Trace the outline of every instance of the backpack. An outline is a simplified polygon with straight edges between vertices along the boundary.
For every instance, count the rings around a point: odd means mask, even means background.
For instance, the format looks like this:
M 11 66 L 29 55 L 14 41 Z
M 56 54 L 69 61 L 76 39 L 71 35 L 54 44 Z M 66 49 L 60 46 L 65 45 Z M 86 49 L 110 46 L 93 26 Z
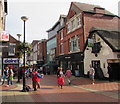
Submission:
M 30 86 L 26 85 L 26 91 L 29 92 L 31 88 Z

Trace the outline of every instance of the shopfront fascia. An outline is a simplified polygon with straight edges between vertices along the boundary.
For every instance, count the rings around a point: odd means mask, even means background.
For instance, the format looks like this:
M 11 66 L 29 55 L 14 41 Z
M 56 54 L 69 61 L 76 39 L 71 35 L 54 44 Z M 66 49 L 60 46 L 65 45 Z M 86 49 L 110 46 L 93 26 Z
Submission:
M 15 71 L 17 71 L 19 67 L 19 59 L 17 58 L 3 58 L 2 60 L 3 68 L 5 67 L 6 66 L 10 67 Z M 3 70 L 2 68 L 2 73 L 3 71 Z
M 75 74 L 75 70 L 79 70 L 80 71 L 80 75 L 81 77 L 84 73 L 84 66 L 83 68 L 84 64 L 83 62 L 84 54 L 81 52 L 76 53 L 69 54 L 58 56 L 56 57 L 56 61 L 60 61 L 59 62 L 60 65 L 58 65 L 62 67 L 65 72 L 67 68 L 70 68 L 73 74 Z

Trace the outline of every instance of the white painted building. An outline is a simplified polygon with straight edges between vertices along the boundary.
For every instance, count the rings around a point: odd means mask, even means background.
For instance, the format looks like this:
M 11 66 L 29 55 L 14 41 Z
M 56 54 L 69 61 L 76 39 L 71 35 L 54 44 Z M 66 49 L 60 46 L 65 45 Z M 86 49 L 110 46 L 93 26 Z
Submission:
M 86 75 L 89 69 L 90 69 L 90 65 L 91 63 L 93 67 L 96 67 L 96 71 L 95 69 L 97 75 L 95 75 L 99 78 L 102 78 L 102 76 L 107 77 L 109 77 L 108 72 L 108 68 L 107 70 L 108 63 L 112 65 L 113 73 L 114 78 L 117 79 L 118 79 L 118 77 L 120 73 L 120 58 L 119 60 L 120 52 L 120 43 L 119 45 L 120 37 L 120 32 L 116 32 L 96 29 L 94 28 L 91 32 L 89 36 L 89 39 L 91 39 L 91 42 L 94 42 L 90 44 L 89 41 L 86 45 L 86 47 L 84 53 L 84 74 Z M 95 43 L 99 44 L 98 45 L 97 47 L 96 45 L 96 49 L 92 47 L 91 46 Z M 97 68 L 99 67 L 100 64 L 101 69 Z M 97 51 L 99 52 L 95 52 L 95 50 Z

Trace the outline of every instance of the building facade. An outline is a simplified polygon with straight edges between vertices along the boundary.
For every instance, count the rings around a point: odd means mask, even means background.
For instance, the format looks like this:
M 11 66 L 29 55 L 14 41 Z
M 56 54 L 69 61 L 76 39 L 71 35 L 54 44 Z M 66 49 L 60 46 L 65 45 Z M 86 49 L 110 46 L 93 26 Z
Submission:
M 120 63 L 119 65 L 120 61 L 120 32 L 116 30 L 113 31 L 113 30 L 104 29 L 104 30 L 98 28 L 94 28 L 94 30 L 92 27 L 91 33 L 90 31 L 89 37 L 87 41 L 86 46 L 84 53 L 85 57 L 84 58 L 84 74 L 87 75 L 87 71 L 88 72 L 90 68 L 90 64 L 94 67 L 95 71 L 95 78 L 100 79 L 104 79 L 105 77 L 109 77 L 108 70 L 108 64 L 110 64 L 112 69 L 112 75 L 114 80 L 119 80 L 120 70 Z
M 56 59 L 55 61 L 56 54 L 57 40 L 56 36 L 57 34 L 57 30 L 58 32 L 60 22 L 58 20 L 53 27 L 47 31 L 48 33 L 48 39 L 46 43 L 47 51 L 47 61 L 46 65 L 45 65 L 48 70 L 50 70 L 51 73 L 55 73 L 57 70 L 55 65 L 56 63 Z
M 37 62 L 39 67 L 44 66 L 42 65 L 46 63 L 46 39 L 43 39 L 39 41 L 38 46 L 38 58 Z
M 84 50 L 85 44 L 89 34 L 91 28 L 93 27 L 106 28 L 111 29 L 116 28 L 114 29 L 118 28 L 118 23 L 119 17 L 113 14 L 101 7 L 96 5 L 92 5 L 83 3 L 76 2 L 72 2 L 70 6 L 70 8 L 67 16 L 66 17 L 65 25 L 64 28 L 59 31 L 58 32 L 58 37 L 57 41 L 58 45 L 57 44 L 58 53 L 57 60 L 61 61 L 60 62 L 60 64 L 66 71 L 66 68 L 70 68 L 72 71 L 74 75 L 77 69 L 78 70 L 80 75 L 80 76 L 84 75 Z M 61 40 L 61 34 L 63 34 L 63 38 Z
M 40 40 L 33 40 L 32 45 L 32 50 L 31 55 L 30 55 L 32 59 L 29 61 L 31 61 L 31 65 L 37 65 L 38 55 L 39 54 L 38 49 L 38 44 Z
M 19 67 L 19 57 L 17 53 L 18 50 L 17 47 L 19 43 L 20 42 L 13 37 L 14 36 L 9 35 L 9 40 L 7 41 L 2 42 L 2 46 L 1 44 L 2 50 L 2 54 L 3 52 L 2 57 L 2 68 L 3 66 L 2 71 L 3 72 L 4 67 L 7 66 L 12 68 L 15 73 L 16 73 Z
M 6 36 L 7 36 L 8 39 L 8 34 L 4 34 L 2 32 L 5 31 L 5 20 L 6 20 L 6 16 L 8 12 L 7 12 L 7 0 L 0 0 L 0 77 L 2 75 L 2 41 L 4 41 Z M 7 39 L 7 40 L 9 40 Z

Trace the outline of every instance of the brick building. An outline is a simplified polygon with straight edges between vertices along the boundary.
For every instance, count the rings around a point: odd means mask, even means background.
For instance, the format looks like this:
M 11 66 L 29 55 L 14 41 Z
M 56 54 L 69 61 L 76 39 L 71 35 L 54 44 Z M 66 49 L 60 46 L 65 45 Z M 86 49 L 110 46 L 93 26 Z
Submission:
M 1 46 L 2 48 L 2 67 L 3 65 L 2 72 L 5 66 L 12 67 L 12 69 L 16 72 L 18 70 L 19 66 L 19 57 L 17 53 L 18 49 L 17 51 L 17 47 L 19 43 L 20 42 L 13 37 L 14 36 L 9 35 L 9 40 L 7 41 L 3 41 Z
M 41 66 L 46 63 L 46 39 L 43 39 L 39 41 L 38 44 L 38 58 L 37 62 L 39 66 Z
M 66 17 L 64 28 L 62 29 L 63 39 L 60 38 L 61 34 L 61 30 L 59 31 L 58 32 L 58 36 L 57 43 L 58 43 L 57 47 L 58 51 L 58 55 L 56 58 L 59 62 L 59 64 L 64 68 L 62 69 L 70 68 L 72 71 L 74 75 L 75 73 L 76 68 L 78 73 L 79 70 L 81 76 L 84 75 L 84 65 L 83 61 L 84 57 L 84 52 L 83 52 L 85 44 L 89 34 L 91 28 L 93 27 L 104 28 L 113 29 L 117 29 L 118 27 L 118 23 L 119 17 L 113 14 L 101 7 L 97 5 L 94 5 L 82 3 L 76 2 L 72 2 L 70 6 L 69 12 L 68 13 Z

